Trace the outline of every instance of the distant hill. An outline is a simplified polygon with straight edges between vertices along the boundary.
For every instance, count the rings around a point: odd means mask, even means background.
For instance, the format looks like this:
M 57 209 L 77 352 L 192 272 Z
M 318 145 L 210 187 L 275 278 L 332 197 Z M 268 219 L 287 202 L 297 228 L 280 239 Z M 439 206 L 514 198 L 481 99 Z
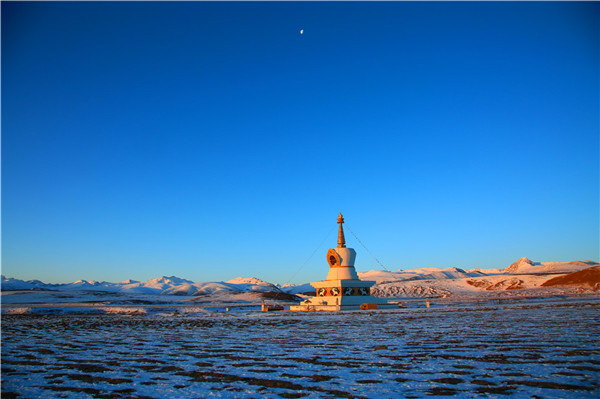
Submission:
M 540 285 L 545 287 L 554 286 L 588 286 L 598 288 L 600 288 L 600 266 L 596 266 L 550 279 L 542 284 Z

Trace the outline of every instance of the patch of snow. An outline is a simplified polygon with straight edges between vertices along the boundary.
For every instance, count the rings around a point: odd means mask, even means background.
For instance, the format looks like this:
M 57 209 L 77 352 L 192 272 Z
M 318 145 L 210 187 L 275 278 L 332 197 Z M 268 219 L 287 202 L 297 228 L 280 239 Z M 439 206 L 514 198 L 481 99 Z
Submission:
M 104 310 L 107 314 L 115 314 L 130 315 L 137 314 L 135 315 L 141 314 L 145 314 L 147 313 L 146 309 L 139 307 L 120 307 L 112 306 L 110 307 L 104 307 L 100 309 Z

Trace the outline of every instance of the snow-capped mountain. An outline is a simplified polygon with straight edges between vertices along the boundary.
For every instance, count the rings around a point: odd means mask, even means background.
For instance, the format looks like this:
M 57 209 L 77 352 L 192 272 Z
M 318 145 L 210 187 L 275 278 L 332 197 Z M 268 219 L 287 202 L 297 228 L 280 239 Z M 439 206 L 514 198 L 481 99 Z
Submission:
M 142 282 L 132 282 L 119 286 L 115 284 L 116 288 L 120 291 L 132 293 L 155 294 L 161 294 L 165 291 L 177 287 L 193 284 L 193 281 L 173 276 L 166 277 L 165 275 L 161 277 Z
M 253 277 L 249 278 L 238 277 L 238 278 L 224 282 L 212 282 L 188 283 L 174 286 L 163 291 L 161 294 L 166 295 L 208 295 L 218 293 L 229 292 L 233 293 L 240 292 L 280 292 L 279 288 L 272 284 Z
M 522 257 L 512 264 L 506 268 L 502 270 L 505 273 L 516 273 L 520 270 L 525 270 L 523 269 L 529 268 L 534 265 L 534 262 L 529 259 L 526 257 Z
M 388 297 L 414 297 L 471 295 L 478 292 L 489 291 L 505 291 L 525 289 L 532 289 L 544 286 L 545 282 L 552 278 L 579 271 L 593 269 L 600 264 L 590 261 L 558 262 L 534 262 L 526 258 L 521 258 L 500 272 L 499 270 L 470 270 L 466 272 L 458 268 L 442 269 L 427 268 L 393 272 L 381 272 L 373 271 L 365 273 L 359 273 L 360 279 L 369 279 L 379 281 L 372 289 L 373 295 Z M 578 284 L 595 290 L 597 286 L 593 284 Z
M 280 289 L 275 285 L 261 280 L 257 278 L 253 277 L 247 278 L 240 277 L 233 279 L 226 282 L 228 284 L 234 285 L 238 288 L 247 291 L 269 292 L 276 291 L 280 291 Z
M 306 283 L 304 284 L 298 285 L 294 285 L 286 284 L 281 287 L 281 290 L 289 294 L 298 294 L 311 293 L 315 292 L 315 288 L 310 285 L 310 283 Z
M 542 273 L 546 274 L 551 273 L 571 273 L 591 267 L 599 265 L 597 262 L 589 261 L 556 262 L 534 262 L 524 256 L 506 268 L 502 270 L 504 273 L 519 274 L 537 274 Z
M 407 270 L 389 271 L 372 270 L 358 273 L 360 279 L 377 282 L 372 288 L 373 295 L 389 297 L 409 297 L 466 295 L 484 291 L 500 291 L 524 289 L 541 287 L 544 283 L 552 278 L 583 270 L 600 266 L 598 262 L 586 261 L 562 262 L 534 262 L 526 258 L 521 258 L 503 270 L 495 270 L 475 269 L 467 271 L 455 267 L 443 269 L 432 267 Z M 47 284 L 37 280 L 25 281 L 1 276 L 2 291 L 29 290 L 77 291 L 102 291 L 135 294 L 144 294 L 194 296 L 201 296 L 225 293 L 254 293 L 283 292 L 289 294 L 299 294 L 314 293 L 314 288 L 309 284 L 277 286 L 254 277 L 240 277 L 224 282 L 196 282 L 173 276 L 164 276 L 141 282 L 133 280 L 127 280 L 117 283 L 80 280 L 66 284 Z M 566 279 L 573 284 L 577 284 L 578 279 Z M 597 285 L 588 285 L 595 290 Z
M 25 281 L 13 278 L 7 278 L 2 275 L 1 278 L 1 282 L 2 290 L 25 290 L 48 289 L 43 287 L 43 286 L 47 285 L 38 280 Z
M 483 276 L 485 273 L 478 271 L 465 272 L 464 270 L 454 267 L 444 269 L 436 268 L 423 268 L 407 270 L 404 271 L 400 270 L 394 272 L 373 270 L 368 272 L 358 273 L 360 280 L 376 281 L 378 283 L 389 282 L 403 280 L 429 280 L 452 279 Z
M 119 292 L 137 294 L 188 295 L 207 295 L 222 292 L 280 292 L 279 288 L 272 284 L 256 278 L 244 278 L 240 277 L 226 282 L 197 282 L 173 276 L 168 277 L 164 276 L 141 282 L 133 280 L 128 280 L 118 283 L 103 282 L 80 280 L 66 284 L 47 284 L 38 280 L 26 281 L 1 276 L 2 291 L 25 290 L 83 291 L 96 291 Z

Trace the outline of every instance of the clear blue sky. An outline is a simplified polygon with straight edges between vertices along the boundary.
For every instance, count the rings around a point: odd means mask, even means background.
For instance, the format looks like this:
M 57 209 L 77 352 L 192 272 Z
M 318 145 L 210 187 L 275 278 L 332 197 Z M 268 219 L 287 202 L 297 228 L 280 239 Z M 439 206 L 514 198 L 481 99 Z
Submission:
M 599 260 L 599 4 L 543 2 L 384 3 L 214 3 L 194 2 L 172 3 L 24 3 L 2 2 L 2 274 L 12 277 L 47 281 L 150 279 L 162 275 L 175 275 L 197 281 L 217 281 L 248 275 L 279 283 L 287 282 L 329 233 L 328 239 L 295 277 L 296 284 L 326 278 L 326 248 L 336 246 L 336 215 L 341 211 L 352 231 L 389 270 L 423 267 L 503 268 L 524 255 L 536 261 Z M 347 231 L 348 244 L 356 249 L 358 271 L 381 268 Z

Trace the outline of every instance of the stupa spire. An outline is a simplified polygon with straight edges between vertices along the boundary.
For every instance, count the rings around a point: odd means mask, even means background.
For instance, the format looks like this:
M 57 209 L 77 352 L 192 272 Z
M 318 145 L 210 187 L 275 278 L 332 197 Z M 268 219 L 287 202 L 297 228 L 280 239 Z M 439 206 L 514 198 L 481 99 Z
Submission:
M 344 222 L 343 215 L 340 213 L 338 217 L 337 223 L 339 223 L 339 228 L 338 237 L 337 248 L 344 248 L 346 247 L 345 242 L 345 238 L 342 225 Z

